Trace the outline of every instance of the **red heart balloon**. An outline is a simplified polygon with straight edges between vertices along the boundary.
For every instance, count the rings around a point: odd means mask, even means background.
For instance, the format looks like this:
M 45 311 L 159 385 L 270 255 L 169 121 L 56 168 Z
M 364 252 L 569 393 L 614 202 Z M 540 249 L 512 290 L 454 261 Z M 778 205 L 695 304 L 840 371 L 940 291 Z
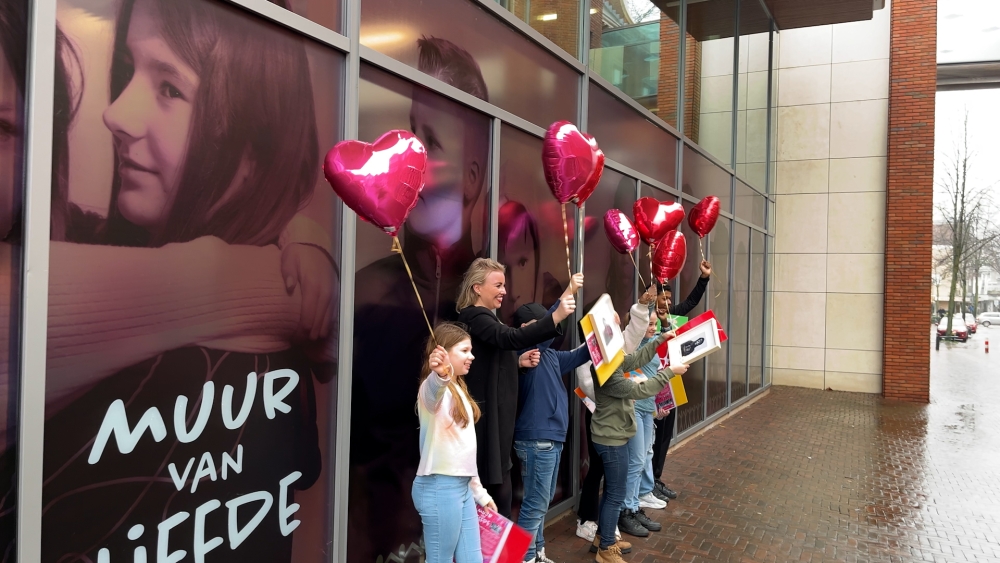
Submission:
M 604 225 L 607 236 L 612 245 L 616 251 L 622 254 L 627 254 L 632 252 L 638 247 L 639 241 L 638 234 L 632 222 L 625 213 L 617 209 L 609 209 L 604 216 Z
M 633 204 L 633 214 L 639 235 L 646 244 L 655 245 L 668 231 L 675 230 L 683 220 L 684 216 L 683 206 L 676 202 L 670 203 L 660 202 L 651 197 L 643 197 Z
M 677 276 L 684 264 L 686 257 L 686 241 L 682 233 L 671 229 L 656 246 L 652 260 L 652 271 L 655 278 L 662 283 Z
M 545 178 L 554 196 L 562 204 L 573 202 L 580 208 L 599 183 L 603 170 L 605 157 L 593 137 L 579 131 L 571 122 L 560 121 L 552 124 L 547 131 L 543 143 L 542 161 Z
M 689 224 L 693 231 L 703 238 L 709 234 L 716 224 L 721 206 L 719 198 L 715 196 L 708 196 L 693 207 L 688 217 Z
M 355 140 L 347 140 L 336 144 L 326 155 L 323 168 L 326 179 L 348 207 L 355 211 L 361 218 L 381 228 L 391 235 L 396 234 L 416 204 L 424 183 L 424 175 L 427 165 L 427 152 L 420 140 L 410 132 L 402 130 L 393 130 L 384 134 L 371 144 Z

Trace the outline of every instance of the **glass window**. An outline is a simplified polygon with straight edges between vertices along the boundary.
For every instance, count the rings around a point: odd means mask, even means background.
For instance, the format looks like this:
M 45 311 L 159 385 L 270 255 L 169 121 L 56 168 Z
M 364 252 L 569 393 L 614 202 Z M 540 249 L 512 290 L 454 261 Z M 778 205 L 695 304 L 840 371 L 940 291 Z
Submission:
M 60 40 L 55 79 L 54 173 L 49 288 L 42 560 L 100 560 L 156 545 L 156 527 L 169 528 L 172 546 L 193 545 L 203 515 L 208 538 L 226 536 L 227 510 L 211 503 L 229 504 L 251 491 L 259 496 L 241 511 L 249 519 L 262 503 L 291 506 L 295 527 L 291 534 L 270 517 L 260 521 L 229 557 L 240 560 L 321 562 L 330 558 L 336 409 L 341 209 L 321 174 L 322 158 L 341 136 L 342 55 L 226 2 L 199 0 L 124 1 L 116 11 L 105 0 L 58 0 L 58 23 L 66 38 Z M 161 441 L 142 434 L 132 450 L 102 438 L 110 428 L 141 418 L 166 432 Z M 259 401 L 268 389 L 276 390 L 288 409 L 268 413 Z M 297 290 L 290 295 L 281 269 L 285 258 L 298 266 Z M 189 414 L 185 425 L 174 420 L 175 408 Z M 310 301 L 307 294 L 333 297 Z M 156 196 L 172 189 L 169 201 Z
M 498 260 L 507 266 L 506 279 L 507 294 L 499 311 L 501 320 L 509 324 L 514 312 L 520 306 L 534 301 L 547 308 L 556 302 L 569 281 L 569 272 L 566 265 L 566 249 L 560 205 L 552 196 L 545 181 L 542 167 L 537 164 L 542 150 L 542 140 L 512 127 L 504 126 L 501 131 L 500 160 L 500 190 Z M 557 503 L 572 496 L 571 484 L 571 456 L 562 456 L 552 503 Z M 515 506 L 519 506 L 523 492 L 518 461 L 514 455 L 515 468 L 511 470 Z M 577 207 L 567 204 L 567 222 L 572 246 Z M 566 332 L 552 343 L 555 349 L 568 349 L 572 336 Z M 575 389 L 575 372 L 569 372 L 563 375 L 567 390 Z
M 684 163 L 682 172 L 682 191 L 699 199 L 712 195 L 719 197 L 721 210 L 727 213 L 731 212 L 731 174 L 718 166 L 692 148 L 685 146 L 684 151 Z
M 392 0 L 366 0 L 362 2 L 361 37 L 362 44 L 545 128 L 557 120 L 577 121 L 579 77 L 577 71 L 469 0 L 430 0 L 403 2 Z
M 4 453 L 0 465 L 0 481 L 4 498 L 0 550 L 13 554 L 13 543 L 16 530 L 17 445 L 15 441 L 19 428 L 18 392 L 19 386 L 20 313 L 22 268 L 24 165 L 26 77 L 28 46 L 29 1 L 25 0 L 0 1 L 0 199 L 0 233 L 2 240 L 0 247 L 0 283 L 0 361 L 0 384 L 4 391 L 0 396 L 0 452 Z M 60 157 L 65 157 L 65 139 L 69 123 L 56 117 L 53 133 L 62 150 L 53 154 L 53 178 L 59 178 Z M 65 203 L 65 181 L 53 188 L 53 208 Z M 65 95 L 59 101 L 68 101 Z
M 687 256 L 672 296 L 675 307 L 686 310 L 688 300 L 698 298 L 697 303 L 689 311 L 679 311 L 686 317 L 690 319 L 704 312 L 707 307 L 707 291 L 699 297 L 698 281 L 701 275 L 700 264 L 702 257 L 699 245 L 700 239 L 685 220 L 681 225 L 681 231 L 685 238 L 687 249 Z M 695 425 L 703 420 L 705 409 L 705 374 L 707 358 L 693 363 L 683 377 L 688 403 L 678 408 L 678 430 L 683 431 Z M 694 204 L 682 199 L 686 217 Z
M 677 127 L 678 88 L 680 63 L 679 2 L 668 4 L 665 12 L 648 0 L 632 0 L 625 2 L 606 2 L 591 10 L 601 18 L 592 21 L 590 59 L 591 68 L 619 89 L 672 126 Z
M 750 295 L 749 322 L 749 330 L 748 391 L 752 393 L 763 385 L 763 354 L 764 300 L 765 234 L 759 231 L 752 231 L 751 236 Z
M 765 221 L 766 209 L 768 204 L 768 200 L 766 196 L 759 194 L 755 194 L 753 199 L 750 219 L 753 224 L 763 229 L 766 223 Z
M 771 35 L 772 46 L 771 47 L 770 76 L 769 78 L 771 87 L 770 110 L 770 121 L 768 159 L 769 164 L 768 185 L 767 190 L 769 194 L 775 191 L 776 176 L 777 142 L 778 73 L 779 63 L 779 39 L 780 35 L 775 29 Z
M 721 325 L 730 334 L 730 339 L 722 343 L 722 349 L 707 357 L 707 415 L 710 417 L 727 407 L 728 381 L 727 372 L 729 351 L 731 347 L 730 298 L 729 292 L 732 281 L 730 266 L 730 245 L 732 221 L 721 216 L 709 236 L 709 254 L 713 269 L 708 298 L 708 304 Z
M 603 226 L 604 214 L 610 209 L 619 209 L 631 218 L 633 204 L 636 199 L 636 181 L 612 170 L 605 168 L 601 181 L 585 204 L 584 273 L 588 282 L 584 290 L 586 306 L 582 309 L 586 312 L 603 293 L 609 293 L 624 323 L 626 313 L 635 302 L 636 267 L 629 256 L 617 252 L 609 242 Z
M 564 50 L 574 56 L 578 54 L 580 21 L 579 12 L 581 3 L 577 0 L 494 0 L 499 4 Z
M 751 185 L 764 191 L 766 178 L 769 37 L 770 21 L 759 0 L 745 0 L 740 2 L 738 87 L 737 110 L 737 142 L 736 173 Z
M 594 136 L 602 150 L 609 158 L 645 174 L 669 186 L 676 185 L 676 152 L 677 138 L 644 117 L 627 104 L 618 99 L 596 84 L 590 83 L 588 133 Z
M 732 321 L 729 335 L 731 344 L 731 402 L 734 403 L 747 395 L 748 351 L 749 280 L 750 228 L 734 222 L 734 263 L 732 283 L 733 287 Z
M 337 32 L 341 32 L 341 0 L 270 0 L 272 3 L 280 5 L 312 21 Z
M 686 73 L 686 79 L 692 82 L 692 88 L 685 88 L 684 134 L 725 164 L 732 166 L 734 72 L 736 0 L 708 0 L 703 2 L 689 2 L 685 4 L 687 12 L 686 33 L 691 40 L 688 44 L 687 64 L 691 70 Z
M 745 221 L 750 222 L 757 226 L 764 227 L 765 211 L 767 203 L 767 198 L 754 190 L 738 179 L 735 183 L 736 193 L 735 216 Z
M 368 563 L 397 553 L 400 546 L 420 545 L 420 521 L 409 494 L 419 461 L 419 424 L 414 407 L 425 343 L 429 333 L 400 257 L 390 252 L 391 239 L 375 226 L 359 221 L 357 227 L 357 258 L 350 475 L 350 519 L 348 541 L 348 561 Z M 490 118 L 367 65 L 361 65 L 359 138 L 370 143 L 389 129 L 413 130 L 427 147 L 430 165 L 423 194 L 439 197 L 422 197 L 400 233 L 403 249 L 431 323 L 456 319 L 455 300 L 462 276 L 473 260 L 488 250 L 487 206 L 489 199 Z M 381 358 L 380 376 L 374 378 L 369 367 L 372 358 Z M 391 333 L 393 353 L 386 356 L 385 343 Z

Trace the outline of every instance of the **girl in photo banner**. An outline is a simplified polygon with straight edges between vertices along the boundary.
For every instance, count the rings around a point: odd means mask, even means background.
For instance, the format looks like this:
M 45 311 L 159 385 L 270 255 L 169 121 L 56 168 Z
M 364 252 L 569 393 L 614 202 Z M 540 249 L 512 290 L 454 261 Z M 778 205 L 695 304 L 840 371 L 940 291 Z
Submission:
M 116 166 L 108 218 L 68 212 L 67 236 L 76 241 L 110 245 L 98 257 L 143 263 L 152 246 L 172 263 L 182 248 L 197 249 L 191 271 L 222 275 L 215 260 L 243 269 L 233 276 L 258 282 L 211 288 L 230 277 L 211 278 L 203 287 L 243 317 L 223 327 L 178 317 L 200 314 L 175 301 L 168 283 L 162 296 L 153 290 L 142 311 L 119 311 L 160 320 L 180 334 L 186 321 L 203 347 L 181 347 L 106 376 L 114 361 L 78 359 L 77 376 L 49 371 L 49 419 L 46 424 L 43 561 L 96 561 L 104 548 L 112 559 L 129 558 L 136 548 L 154 549 L 167 527 L 169 551 L 212 551 L 213 560 L 291 560 L 291 534 L 299 524 L 293 492 L 311 486 L 320 469 L 312 375 L 316 366 L 300 350 L 287 348 L 291 333 L 299 329 L 297 319 L 249 329 L 253 319 L 287 321 L 287 304 L 267 300 L 274 293 L 287 300 L 275 248 L 262 255 L 263 247 L 287 238 L 291 221 L 311 195 L 320 168 L 309 69 L 301 42 L 233 9 L 215 3 L 187 0 L 137 0 L 124 2 L 116 25 L 111 104 L 103 117 L 115 136 Z M 118 290 L 128 299 L 140 295 L 127 283 L 156 284 L 161 280 L 140 270 L 124 280 L 108 277 L 106 291 L 79 296 L 76 322 L 56 323 L 50 338 L 50 355 L 62 337 L 85 349 L 79 333 L 102 332 L 101 324 L 87 328 L 89 306 L 115 307 Z M 123 423 L 133 425 L 135 444 L 125 445 L 102 430 Z M 88 268 L 76 261 L 74 268 L 85 277 L 109 276 L 96 261 Z M 54 254 L 52 278 L 56 311 L 62 299 Z M 13 511 L 5 504 L 3 529 L 13 530 Z M 117 345 L 112 354 L 129 358 L 130 349 Z M 162 340 L 171 343 L 178 335 L 167 329 Z M 219 308 L 208 306 L 202 312 L 213 319 Z M 134 427 L 141 416 L 152 425 Z M 234 535 L 228 519 L 239 521 Z M 64 245 L 82 250 L 101 247 Z

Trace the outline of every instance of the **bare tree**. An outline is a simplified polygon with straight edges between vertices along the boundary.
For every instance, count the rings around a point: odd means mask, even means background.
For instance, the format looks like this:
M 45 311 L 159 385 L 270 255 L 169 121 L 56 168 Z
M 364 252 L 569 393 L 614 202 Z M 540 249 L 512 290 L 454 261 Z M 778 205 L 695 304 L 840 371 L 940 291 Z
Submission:
M 998 233 L 989 216 L 990 206 L 989 190 L 985 187 L 971 185 L 969 174 L 975 154 L 969 150 L 968 135 L 968 112 L 964 117 L 962 135 L 953 153 L 944 164 L 944 178 L 937 184 L 942 197 L 936 206 L 944 221 L 951 236 L 951 247 L 946 259 L 951 263 L 945 264 L 950 272 L 950 281 L 947 328 L 946 334 L 951 334 L 956 305 L 955 300 L 960 279 L 962 284 L 963 302 L 961 309 L 964 317 L 968 286 L 967 281 L 970 274 L 977 276 L 983 260 L 983 250 L 998 238 Z

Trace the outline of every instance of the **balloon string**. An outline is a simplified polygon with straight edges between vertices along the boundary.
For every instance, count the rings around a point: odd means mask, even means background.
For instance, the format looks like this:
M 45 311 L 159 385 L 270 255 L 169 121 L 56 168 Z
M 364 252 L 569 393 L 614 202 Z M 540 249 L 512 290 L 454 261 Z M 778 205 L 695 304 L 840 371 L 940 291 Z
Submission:
M 635 267 L 637 275 L 638 276 L 643 288 L 647 288 L 646 283 L 641 275 L 641 273 L 634 256 L 631 252 L 628 253 Z
M 434 335 L 434 331 L 430 323 L 419 292 L 414 280 L 411 270 L 402 251 L 402 247 L 396 235 L 392 235 L 393 242 L 392 244 L 391 251 L 399 254 L 403 262 L 405 269 L 413 287 L 417 300 L 433 341 L 437 345 L 436 339 Z
M 561 206 L 564 231 L 564 235 L 566 251 L 568 277 L 571 281 L 573 275 L 571 263 L 571 255 L 568 228 L 568 223 L 566 209 L 566 205 L 565 203 Z

